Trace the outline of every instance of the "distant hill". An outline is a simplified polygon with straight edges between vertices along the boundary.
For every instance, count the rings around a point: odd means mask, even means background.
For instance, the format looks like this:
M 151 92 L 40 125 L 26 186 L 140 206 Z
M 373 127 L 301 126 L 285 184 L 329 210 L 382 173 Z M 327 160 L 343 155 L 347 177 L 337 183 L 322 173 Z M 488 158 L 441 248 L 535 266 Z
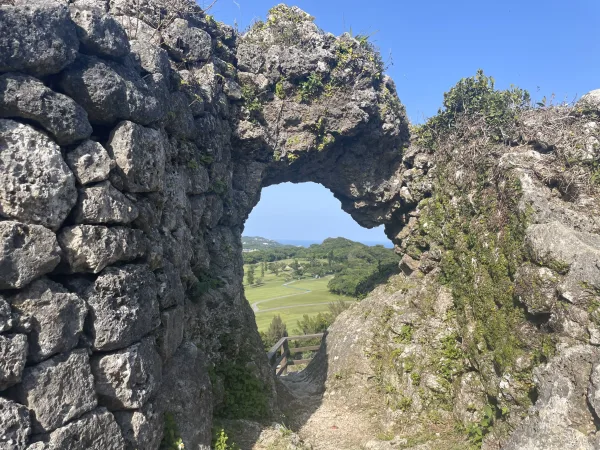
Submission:
M 260 237 L 253 237 L 243 236 L 242 238 L 243 252 L 250 252 L 259 250 L 270 249 L 284 246 L 279 242 Z

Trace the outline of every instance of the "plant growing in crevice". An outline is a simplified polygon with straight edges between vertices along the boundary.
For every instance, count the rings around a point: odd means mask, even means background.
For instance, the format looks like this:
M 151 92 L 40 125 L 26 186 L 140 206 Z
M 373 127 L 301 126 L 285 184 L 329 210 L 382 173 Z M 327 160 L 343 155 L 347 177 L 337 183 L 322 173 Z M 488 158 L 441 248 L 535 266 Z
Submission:
M 179 433 L 177 425 L 174 418 L 173 414 L 168 412 L 164 414 L 164 426 L 163 439 L 160 446 L 160 450 L 184 450 L 184 445 L 182 439 Z
M 298 99 L 299 101 L 307 103 L 312 101 L 318 97 L 324 89 L 323 78 L 321 74 L 317 73 L 311 73 L 306 80 L 299 84 L 298 93 Z

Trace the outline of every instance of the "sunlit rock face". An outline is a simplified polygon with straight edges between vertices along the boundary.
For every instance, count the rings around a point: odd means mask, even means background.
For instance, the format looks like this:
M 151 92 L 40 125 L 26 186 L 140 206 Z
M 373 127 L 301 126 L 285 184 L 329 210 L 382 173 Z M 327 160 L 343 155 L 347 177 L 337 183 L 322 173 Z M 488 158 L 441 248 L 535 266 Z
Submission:
M 245 220 L 259 200 L 262 187 L 284 182 L 318 182 L 329 189 L 358 223 L 368 228 L 382 225 L 403 256 L 403 276 L 417 278 L 423 291 L 404 281 L 374 295 L 360 310 L 350 310 L 332 330 L 326 353 L 314 367 L 312 380 L 339 380 L 350 361 L 368 374 L 372 369 L 363 347 L 391 340 L 377 329 L 382 313 L 399 333 L 407 322 L 424 341 L 408 352 L 434 364 L 437 356 L 425 342 L 458 332 L 457 323 L 443 319 L 452 310 L 453 296 L 434 279 L 445 250 L 417 239 L 429 223 L 420 218 L 436 188 L 434 154 L 410 143 L 408 120 L 378 53 L 365 38 L 323 33 L 304 11 L 279 5 L 242 37 L 186 0 L 0 1 L 0 398 L 0 449 L 158 449 L 165 424 L 175 424 L 186 449 L 210 449 L 213 411 L 223 407 L 228 388 L 219 369 L 229 364 L 258 381 L 267 410 L 277 412 L 275 384 L 242 285 L 243 271 L 241 237 Z M 597 283 L 598 226 L 591 209 L 569 208 L 575 197 L 556 198 L 547 186 L 530 179 L 540 155 L 531 160 L 519 152 L 495 160 L 500 171 L 518 171 L 525 210 L 535 211 L 527 237 L 531 249 L 528 264 L 515 272 L 516 291 L 531 316 L 552 316 L 549 327 L 535 319 L 525 328 L 532 333 L 564 331 L 564 353 L 534 373 L 539 396 L 536 412 L 509 440 L 495 440 L 517 448 L 535 448 L 536 430 L 553 430 L 547 442 L 594 446 L 593 411 L 598 412 L 597 313 L 590 309 L 583 285 Z M 451 389 L 458 389 L 449 407 L 465 426 L 479 421 L 488 395 L 513 395 L 511 380 L 499 377 L 492 366 L 473 365 Z M 390 384 L 407 389 L 403 409 L 426 408 L 408 379 L 393 379 Z M 432 397 L 449 388 L 432 369 L 418 380 Z M 572 426 L 555 427 L 547 420 L 561 403 L 567 405 Z M 356 385 L 331 387 L 358 396 L 371 386 L 358 379 Z M 539 149 L 542 140 L 534 120 L 526 145 Z M 430 293 L 432 302 L 424 317 L 412 308 Z M 354 330 L 365 339 L 348 348 L 346 332 Z M 597 158 L 591 124 L 587 158 Z M 575 305 L 575 309 L 556 310 L 559 296 Z M 541 285 L 544 299 L 525 289 L 533 282 Z M 585 102 L 586 111 L 596 107 L 591 94 Z M 562 384 L 554 390 L 553 375 L 560 376 Z M 574 253 L 570 245 L 586 250 Z

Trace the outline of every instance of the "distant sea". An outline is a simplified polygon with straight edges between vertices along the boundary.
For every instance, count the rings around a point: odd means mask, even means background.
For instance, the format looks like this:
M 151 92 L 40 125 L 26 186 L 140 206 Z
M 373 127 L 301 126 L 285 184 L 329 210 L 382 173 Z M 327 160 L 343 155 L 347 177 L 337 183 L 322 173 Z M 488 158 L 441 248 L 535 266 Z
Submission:
M 310 247 L 310 245 L 317 244 L 321 244 L 324 240 L 305 240 L 283 239 L 271 239 L 282 244 L 289 245 L 306 247 Z M 389 241 L 385 242 L 369 241 L 356 241 L 368 246 L 382 245 L 387 248 L 393 248 L 393 244 Z

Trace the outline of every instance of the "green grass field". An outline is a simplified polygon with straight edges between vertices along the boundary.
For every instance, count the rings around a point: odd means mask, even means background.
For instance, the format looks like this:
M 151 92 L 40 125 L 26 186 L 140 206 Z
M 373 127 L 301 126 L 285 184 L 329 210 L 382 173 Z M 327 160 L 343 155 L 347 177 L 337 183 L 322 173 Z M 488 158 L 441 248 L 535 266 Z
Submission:
M 245 291 L 246 297 L 251 305 L 257 303 L 258 312 L 255 312 L 257 324 L 259 331 L 266 331 L 274 315 L 280 315 L 286 324 L 290 335 L 297 327 L 297 321 L 301 319 L 304 314 L 313 315 L 328 311 L 328 304 L 340 300 L 354 301 L 352 299 L 330 293 L 327 289 L 327 285 L 331 277 L 316 279 L 309 278 L 296 281 L 284 286 L 286 282 L 282 273 L 278 276 L 266 272 L 263 280 L 263 284 L 259 286 L 251 286 L 245 285 Z M 257 279 L 261 276 L 257 270 Z

